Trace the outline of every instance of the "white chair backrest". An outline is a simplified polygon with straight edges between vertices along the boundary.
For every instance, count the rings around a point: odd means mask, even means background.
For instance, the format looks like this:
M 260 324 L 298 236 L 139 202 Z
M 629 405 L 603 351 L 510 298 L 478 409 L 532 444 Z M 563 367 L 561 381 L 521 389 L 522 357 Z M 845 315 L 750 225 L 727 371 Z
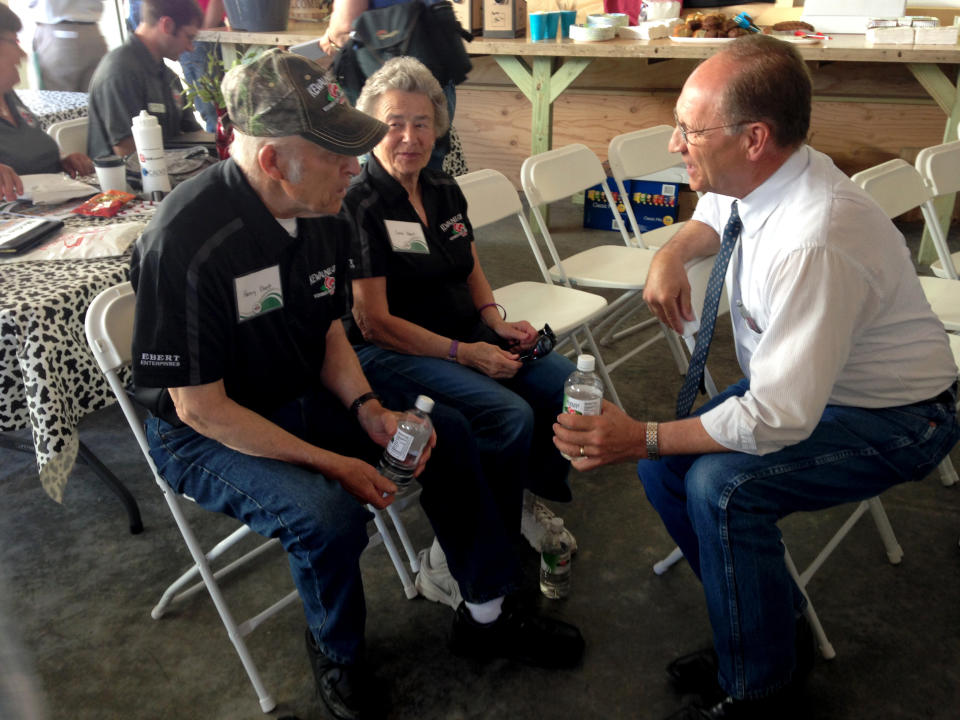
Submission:
M 581 144 L 573 144 L 529 157 L 523 163 L 521 169 L 521 183 L 528 202 L 532 206 L 545 205 L 602 183 L 606 186 L 606 175 L 600 160 L 589 148 Z
M 868 192 L 890 218 L 896 217 L 912 209 L 919 207 L 931 197 L 918 171 L 902 159 L 894 159 L 854 174 L 851 178 L 855 183 Z
M 923 149 L 918 154 L 915 162 L 915 166 L 925 180 L 932 195 L 937 196 L 956 193 L 960 190 L 960 140 Z
M 614 178 L 620 181 L 640 177 L 672 168 L 683 162 L 679 153 L 670 152 L 667 147 L 674 130 L 671 125 L 660 125 L 653 127 L 617 135 L 611 140 L 608 149 L 608 161 Z
M 474 227 L 482 227 L 521 211 L 522 207 L 519 194 L 510 181 L 500 172 L 490 169 L 483 169 L 457 177 L 456 180 L 468 202 L 468 217 Z
M 547 265 L 525 215 L 519 193 L 507 177 L 498 171 L 491 169 L 483 169 L 458 176 L 456 180 L 467 201 L 469 221 L 475 230 L 503 219 L 512 214 L 516 216 L 521 225 L 544 281 L 552 284 Z
M 82 117 L 53 123 L 47 130 L 48 134 L 54 139 L 60 149 L 61 155 L 68 155 L 74 153 L 86 153 L 89 121 L 88 117 Z
M 159 484 L 160 480 L 149 452 L 149 448 L 139 416 L 117 372 L 131 362 L 132 353 L 131 347 L 134 323 L 135 297 L 131 284 L 127 282 L 107 289 L 98 295 L 89 306 L 85 320 L 85 331 L 88 344 L 101 370 L 104 374 L 139 445 Z

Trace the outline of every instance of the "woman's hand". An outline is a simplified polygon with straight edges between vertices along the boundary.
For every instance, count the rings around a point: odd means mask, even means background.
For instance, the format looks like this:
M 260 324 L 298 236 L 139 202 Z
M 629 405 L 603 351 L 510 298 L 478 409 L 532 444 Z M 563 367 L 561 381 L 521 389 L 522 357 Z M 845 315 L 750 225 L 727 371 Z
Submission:
M 500 337 L 510 341 L 513 348 L 519 350 L 526 350 L 532 347 L 536 342 L 538 337 L 536 329 L 527 321 L 512 322 L 508 322 L 501 320 L 490 328 Z
M 513 377 L 522 366 L 517 355 L 485 342 L 460 343 L 456 357 L 458 362 L 474 369 L 494 379 L 507 379 Z
M 23 192 L 23 185 L 21 179 L 12 167 L 0 163 L 0 199 L 7 201 L 15 201 Z
M 92 174 L 95 170 L 92 162 L 88 156 L 82 153 L 74 153 L 64 157 L 60 160 L 63 170 L 73 178 L 80 176 Z

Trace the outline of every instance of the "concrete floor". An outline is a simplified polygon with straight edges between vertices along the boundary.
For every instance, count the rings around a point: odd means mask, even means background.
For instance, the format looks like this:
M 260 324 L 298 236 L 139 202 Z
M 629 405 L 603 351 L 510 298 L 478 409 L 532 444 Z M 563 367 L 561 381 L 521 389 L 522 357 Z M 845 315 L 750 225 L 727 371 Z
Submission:
M 252 719 L 265 717 L 207 596 L 198 595 L 156 622 L 149 615 L 165 586 L 189 564 L 186 549 L 117 409 L 109 408 L 83 420 L 81 436 L 130 488 L 140 504 L 146 531 L 131 537 L 121 506 L 85 466 L 76 467 L 61 507 L 42 494 L 30 456 L 0 450 L 0 482 L 6 501 L 0 519 L 0 646 L 0 718 L 21 719 L 2 699 L 4 689 L 33 686 L 43 707 L 38 717 L 54 719 L 207 718 Z M 546 612 L 579 625 L 588 643 L 582 667 L 569 671 L 544 671 L 502 661 L 481 664 L 455 657 L 445 648 L 453 611 L 421 599 L 407 600 L 381 546 L 363 556 L 368 611 L 367 648 L 394 718 L 663 718 L 684 703 L 668 686 L 663 668 L 672 657 L 708 644 L 710 635 L 700 586 L 684 562 L 659 577 L 650 568 L 674 546 L 646 502 L 633 467 L 624 465 L 573 476 L 574 502 L 556 508 L 579 540 L 570 599 L 553 602 L 537 596 L 535 553 L 525 549 L 526 589 Z M 858 525 L 811 582 L 809 590 L 838 655 L 829 663 L 819 658 L 797 715 L 806 718 L 960 718 L 960 485 L 946 489 L 934 475 L 923 482 L 894 488 L 882 498 L 905 554 L 901 566 L 890 566 L 869 517 Z M 250 650 L 278 704 L 271 718 L 294 714 L 305 720 L 326 717 L 315 696 L 303 644 L 303 614 L 296 603 L 249 636 Z M 627 410 L 637 417 L 669 419 L 681 380 L 662 341 L 613 374 Z M 266 555 L 223 585 L 237 617 L 245 617 L 293 587 L 280 551 Z M 535 275 L 526 246 L 509 228 L 483 234 L 480 252 L 493 286 Z M 782 523 L 785 539 L 799 565 L 805 565 L 853 508 L 789 517 Z M 719 384 L 736 379 L 728 325 L 721 320 L 710 366 Z M 199 535 L 209 541 L 227 533 L 233 522 L 191 507 Z M 561 208 L 553 216 L 568 248 L 584 237 L 576 229 L 576 208 Z M 433 534 L 417 507 L 405 511 L 406 524 L 418 546 L 427 546 Z M 616 235 L 599 233 L 602 240 L 617 241 Z M 960 450 L 952 458 L 960 468 Z

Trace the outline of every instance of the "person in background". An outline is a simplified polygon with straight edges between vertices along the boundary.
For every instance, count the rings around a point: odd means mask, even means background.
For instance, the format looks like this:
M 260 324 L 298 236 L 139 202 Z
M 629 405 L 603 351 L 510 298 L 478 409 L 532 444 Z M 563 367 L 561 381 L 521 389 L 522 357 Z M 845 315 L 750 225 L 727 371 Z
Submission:
M 98 64 L 107 51 L 106 43 L 98 25 L 103 9 L 103 0 L 32 0 L 30 6 L 33 10 L 36 27 L 33 40 L 33 49 L 37 59 L 41 89 L 66 91 L 87 92 L 94 72 Z
M 0 5 L 0 200 L 13 201 L 24 191 L 20 176 L 26 174 L 66 172 L 74 177 L 93 173 L 93 166 L 88 156 L 81 153 L 74 153 L 61 158 L 58 146 L 51 136 L 42 130 L 37 120 L 17 96 L 13 88 L 20 82 L 18 66 L 27 57 L 16 36 L 23 26 L 19 17 L 5 5 Z
M 193 84 L 201 77 L 208 73 L 211 57 L 219 63 L 221 58 L 219 49 L 215 43 L 195 41 L 193 49 L 182 53 L 179 59 L 186 84 Z M 223 26 L 225 13 L 223 0 L 197 0 L 204 14 L 201 28 L 209 28 Z M 218 117 L 216 106 L 212 103 L 196 98 L 195 107 L 203 119 L 204 129 L 208 132 L 212 133 L 216 131 Z M 222 74 L 216 67 L 214 71 L 218 78 L 222 80 Z
M 319 41 L 320 45 L 326 53 L 332 57 L 338 49 L 348 42 L 353 23 L 364 11 L 382 8 L 408 1 L 423 2 L 429 5 L 437 0 L 333 0 L 333 5 L 327 29 Z M 442 170 L 444 161 L 451 146 L 449 130 L 452 126 L 456 107 L 456 93 L 454 84 L 450 83 L 442 88 L 447 104 L 447 114 L 448 118 L 447 129 L 438 135 L 429 159 L 428 167 L 435 170 Z
M 678 401 L 677 421 L 662 423 L 636 421 L 606 401 L 599 417 L 558 416 L 555 442 L 581 470 L 639 458 L 638 472 L 648 498 L 701 581 L 713 632 L 713 647 L 673 661 L 667 671 L 680 691 L 701 693 L 704 707 L 690 706 L 671 718 L 788 718 L 815 656 L 812 632 L 802 615 L 807 601 L 787 569 L 778 521 L 787 515 L 870 498 L 898 483 L 920 480 L 930 473 L 960 438 L 956 415 L 957 371 L 943 326 L 925 299 L 903 237 L 877 204 L 835 167 L 830 158 L 807 145 L 812 91 L 808 69 L 794 45 L 756 34 L 726 44 L 690 74 L 678 99 L 670 150 L 682 154 L 692 189 L 703 193 L 692 219 L 655 255 L 643 297 L 660 320 L 679 332 L 692 317 L 685 262 L 718 253 L 707 296 L 717 299 L 725 275 L 737 355 L 744 377 L 688 417 L 700 380 L 705 347 L 700 336 Z M 711 325 L 705 308 L 700 335 Z
M 181 133 L 201 130 L 191 112 L 185 110 L 182 85 L 175 73 L 163 64 L 164 57 L 176 61 L 182 53 L 193 48 L 193 40 L 203 21 L 203 14 L 195 0 L 143 0 L 141 22 L 125 44 L 107 54 L 99 64 L 90 85 L 88 153 L 93 158 L 114 154 L 124 157 L 136 150 L 131 128 L 133 118 L 143 110 L 157 117 L 166 143 Z
M 220 62 L 221 56 L 219 49 L 215 43 L 195 41 L 193 49 L 182 53 L 179 59 L 185 81 L 189 84 L 193 84 L 208 72 L 211 56 Z M 225 12 L 224 0 L 197 0 L 203 14 L 202 28 L 220 27 L 224 24 Z M 195 107 L 203 119 L 204 129 L 212 133 L 216 131 L 218 116 L 215 104 L 196 98 Z M 126 20 L 128 26 L 132 32 L 140 23 L 142 0 L 130 0 Z M 218 73 L 218 77 L 222 80 L 222 73 Z
M 364 655 L 365 604 L 359 558 L 367 543 L 368 503 L 382 509 L 392 503 L 398 488 L 374 467 L 397 427 L 398 394 L 388 387 L 374 394 L 345 335 L 341 317 L 347 311 L 349 228 L 344 221 L 327 224 L 321 217 L 337 213 L 352 176 L 360 171 L 356 156 L 370 150 L 388 130 L 382 123 L 349 107 L 340 88 L 324 79 L 322 68 L 300 56 L 275 49 L 227 73 L 222 88 L 236 134 L 230 157 L 173 189 L 134 247 L 130 278 L 136 293 L 132 375 L 139 395 L 152 397 L 146 432 L 157 469 L 168 485 L 210 510 L 236 517 L 264 536 L 278 538 L 286 551 L 307 620 L 306 643 L 318 693 L 332 715 L 341 720 L 382 716 L 383 685 L 369 676 Z M 453 617 L 451 645 L 454 652 L 480 659 L 503 657 L 554 668 L 578 664 L 585 643 L 575 626 L 542 616 L 518 603 L 515 591 L 520 569 L 488 488 L 478 473 L 468 426 L 439 402 L 434 406 L 435 446 L 419 458 L 420 502 L 442 544 L 465 597 Z
M 493 293 L 479 261 L 465 199 L 454 178 L 426 167 L 436 138 L 447 130 L 446 100 L 438 82 L 423 64 L 409 56 L 390 59 L 365 82 L 357 107 L 390 127 L 349 190 L 343 210 L 353 225 L 353 313 L 346 318 L 349 337 L 373 386 L 405 389 L 412 397 L 422 392 L 462 413 L 469 422 L 484 464 L 485 475 L 498 500 L 504 521 L 517 539 L 522 532 L 538 551 L 552 512 L 524 489 L 551 500 L 569 501 L 572 495 L 566 481 L 570 465 L 552 445 L 552 420 L 562 407 L 563 385 L 575 366 L 558 352 L 524 364 L 519 356 L 538 340 L 537 330 L 522 318 L 506 318 Z M 456 605 L 456 586 L 441 579 L 444 562 L 435 545 L 416 579 L 427 598 Z M 576 539 L 565 529 L 567 543 L 575 550 Z

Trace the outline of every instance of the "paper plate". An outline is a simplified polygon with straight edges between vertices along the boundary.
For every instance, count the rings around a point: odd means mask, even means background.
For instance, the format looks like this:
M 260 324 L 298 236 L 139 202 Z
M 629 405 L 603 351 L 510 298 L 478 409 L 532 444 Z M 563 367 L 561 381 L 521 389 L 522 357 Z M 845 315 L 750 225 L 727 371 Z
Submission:
M 575 41 L 584 42 L 591 42 L 611 40 L 615 37 L 617 28 L 610 26 L 603 27 L 593 26 L 589 27 L 580 25 L 572 25 L 570 28 L 570 38 Z

